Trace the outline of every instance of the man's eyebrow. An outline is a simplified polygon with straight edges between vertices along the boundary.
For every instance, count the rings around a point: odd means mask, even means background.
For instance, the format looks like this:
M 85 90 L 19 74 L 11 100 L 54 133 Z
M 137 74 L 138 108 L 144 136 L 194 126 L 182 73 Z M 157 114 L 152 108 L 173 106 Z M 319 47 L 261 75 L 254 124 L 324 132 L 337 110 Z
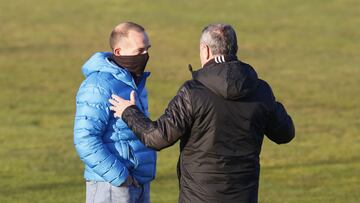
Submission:
M 152 46 L 150 44 L 149 46 L 140 48 L 138 48 L 138 51 L 142 51 L 143 50 L 148 49 Z

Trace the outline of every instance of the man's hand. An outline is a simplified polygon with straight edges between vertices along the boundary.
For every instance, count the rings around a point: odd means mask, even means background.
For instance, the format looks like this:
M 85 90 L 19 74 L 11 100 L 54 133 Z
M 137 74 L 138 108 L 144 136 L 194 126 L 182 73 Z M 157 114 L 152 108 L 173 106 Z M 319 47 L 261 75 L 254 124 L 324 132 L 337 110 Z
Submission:
M 114 95 L 112 95 L 112 99 L 109 99 L 109 101 L 113 106 L 110 107 L 110 110 L 115 111 L 114 116 L 117 117 L 121 118 L 122 115 L 125 109 L 130 106 L 135 105 L 135 93 L 133 90 L 130 94 L 130 100 L 125 100 L 122 98 L 118 96 Z
M 126 180 L 122 185 L 119 186 L 122 187 L 128 187 L 132 185 L 134 185 L 136 187 L 140 187 L 140 185 L 135 178 L 134 178 L 130 175 L 129 175 Z

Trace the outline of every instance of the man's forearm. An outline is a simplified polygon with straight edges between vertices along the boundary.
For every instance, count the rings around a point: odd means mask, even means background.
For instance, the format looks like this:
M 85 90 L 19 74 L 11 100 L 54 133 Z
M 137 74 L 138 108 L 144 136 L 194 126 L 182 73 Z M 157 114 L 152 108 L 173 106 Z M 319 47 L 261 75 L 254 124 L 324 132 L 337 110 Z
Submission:
M 271 122 L 269 128 L 268 128 L 266 133 L 269 138 L 270 139 L 278 144 L 284 144 L 289 142 L 294 138 L 295 134 L 295 129 L 294 124 L 291 118 L 287 113 L 284 107 L 281 103 L 277 102 L 276 105 L 275 111 Z
M 122 115 L 122 119 L 128 126 L 145 145 L 156 150 L 160 150 L 167 147 L 173 145 L 177 141 L 181 134 L 171 123 L 166 120 L 166 115 L 162 116 L 158 121 L 152 121 L 147 117 L 134 105 L 125 109 Z

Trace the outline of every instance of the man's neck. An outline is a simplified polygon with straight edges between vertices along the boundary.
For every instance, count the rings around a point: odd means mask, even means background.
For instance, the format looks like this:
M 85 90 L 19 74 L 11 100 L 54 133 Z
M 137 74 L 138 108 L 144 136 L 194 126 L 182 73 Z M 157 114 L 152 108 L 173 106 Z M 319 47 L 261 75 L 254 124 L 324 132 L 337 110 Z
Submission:
M 120 64 L 117 60 L 117 59 L 113 53 L 109 58 L 109 60 L 116 64 L 119 68 L 126 68 L 119 65 Z
M 114 54 L 112 54 L 109 58 L 110 61 L 114 63 L 120 68 L 122 69 L 126 69 L 126 67 L 123 67 L 119 65 L 119 62 L 117 62 L 117 56 L 116 58 Z M 136 85 L 138 85 L 140 81 L 141 77 L 135 76 L 137 75 L 133 73 L 127 69 L 130 73 Z

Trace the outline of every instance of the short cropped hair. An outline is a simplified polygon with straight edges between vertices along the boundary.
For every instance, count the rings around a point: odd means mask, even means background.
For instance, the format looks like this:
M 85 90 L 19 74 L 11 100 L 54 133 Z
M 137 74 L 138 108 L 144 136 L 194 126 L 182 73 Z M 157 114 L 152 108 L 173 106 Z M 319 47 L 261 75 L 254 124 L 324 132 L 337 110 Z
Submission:
M 230 25 L 226 24 L 213 24 L 206 26 L 202 31 L 202 33 L 200 41 L 201 42 L 209 46 L 210 50 L 213 55 L 236 55 L 238 50 L 237 39 L 237 37 L 234 29 Z
M 141 25 L 131 22 L 126 22 L 120 24 L 113 29 L 110 35 L 109 40 L 110 48 L 113 49 L 114 49 L 117 44 L 123 39 L 127 37 L 130 30 L 133 30 L 139 32 L 144 32 L 145 30 Z

